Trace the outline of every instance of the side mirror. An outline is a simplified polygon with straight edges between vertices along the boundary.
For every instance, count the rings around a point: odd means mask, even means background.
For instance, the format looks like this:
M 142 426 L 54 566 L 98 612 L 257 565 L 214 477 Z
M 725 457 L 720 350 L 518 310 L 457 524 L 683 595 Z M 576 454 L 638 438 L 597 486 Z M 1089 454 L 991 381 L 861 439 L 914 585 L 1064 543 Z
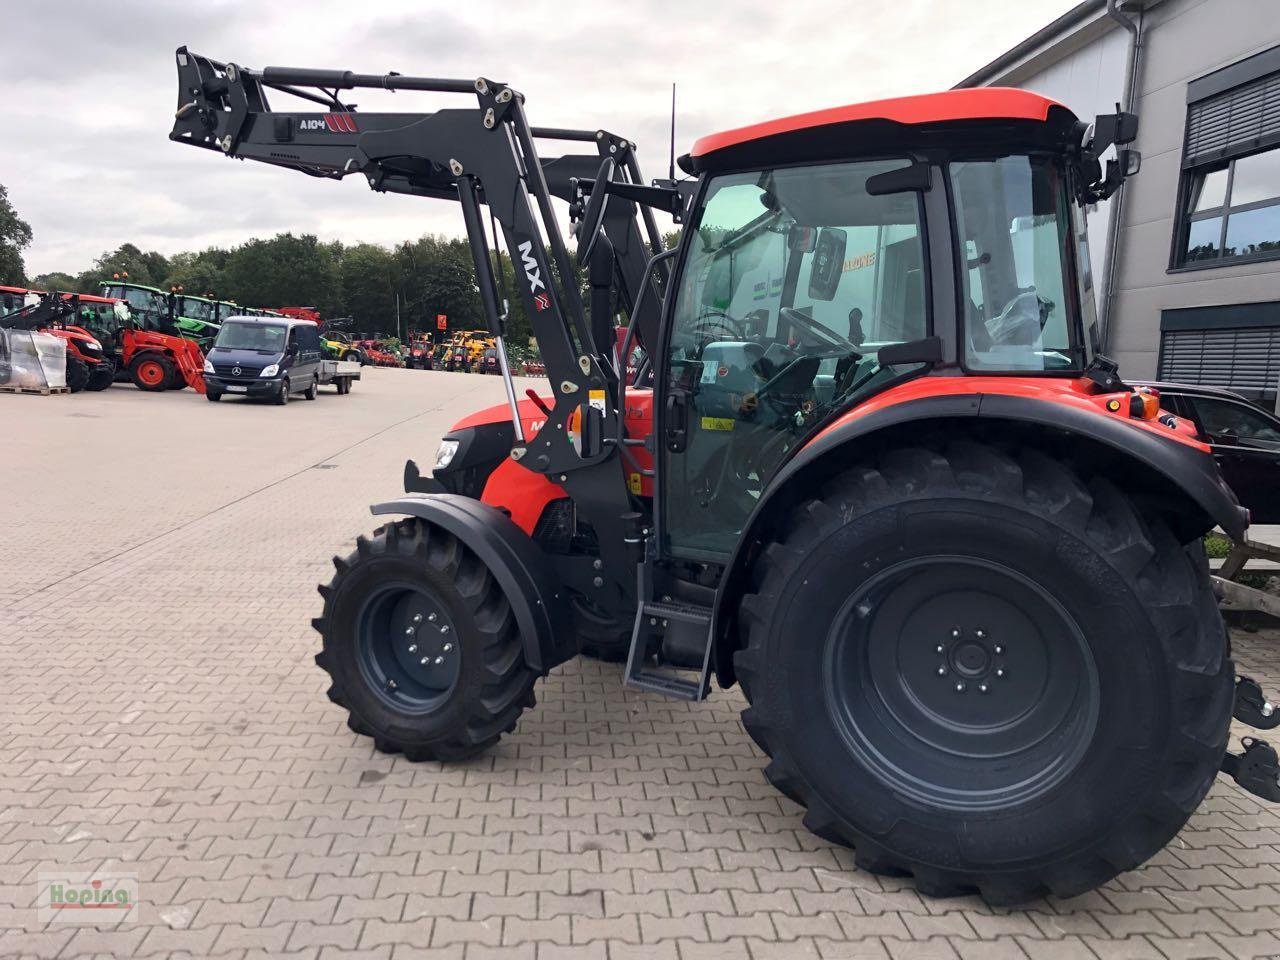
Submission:
M 616 162 L 611 156 L 603 160 L 599 169 L 589 198 L 585 207 L 582 219 L 579 224 L 577 259 L 579 264 L 584 265 L 589 262 L 601 230 L 605 215 L 609 189 L 616 167 Z
M 298 343 L 295 341 L 289 341 L 286 346 L 286 354 L 290 356 L 297 356 L 299 349 Z
M 844 230 L 832 227 L 824 227 L 819 231 L 815 245 L 808 290 L 811 299 L 823 301 L 833 300 L 842 275 L 847 245 L 847 235 Z

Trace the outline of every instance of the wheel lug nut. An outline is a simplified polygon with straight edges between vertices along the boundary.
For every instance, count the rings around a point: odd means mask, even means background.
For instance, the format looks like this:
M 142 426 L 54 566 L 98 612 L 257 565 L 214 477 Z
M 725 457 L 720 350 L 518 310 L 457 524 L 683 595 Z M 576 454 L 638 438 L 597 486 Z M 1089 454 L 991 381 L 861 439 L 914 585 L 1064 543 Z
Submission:
M 975 631 L 976 638 L 982 639 L 986 637 L 986 633 L 983 629 L 979 629 Z
M 407 627 L 404 632 L 406 636 L 411 636 L 415 633 L 415 629 L 412 627 Z
M 1006 672 L 1002 669 L 997 669 L 995 672 L 995 676 L 998 678 L 1003 678 Z
M 431 658 L 425 657 L 420 660 L 420 664 L 424 666 L 428 665 Z
M 446 625 L 441 626 L 440 631 L 441 634 L 446 634 L 450 632 L 450 627 L 446 624 Z
M 1003 654 L 1004 650 L 1002 646 L 998 644 L 994 646 L 993 651 L 997 656 Z
M 433 622 L 437 621 L 437 614 L 433 612 L 427 616 L 428 621 Z
M 437 656 L 434 661 L 435 665 L 439 665 L 443 664 L 444 660 L 443 656 Z
M 945 676 L 947 672 L 946 666 L 939 666 L 937 669 L 937 674 L 940 676 Z
M 962 693 L 966 690 L 966 685 L 962 682 L 957 682 L 954 688 L 957 693 Z
M 945 650 L 944 645 L 938 644 L 935 649 L 938 654 L 943 654 Z
M 410 644 L 408 647 L 408 652 L 414 653 L 418 650 L 417 644 Z
M 961 635 L 961 631 L 957 628 L 953 628 L 951 631 L 951 636 L 954 638 L 959 638 Z
M 392 690 L 397 689 L 397 685 L 396 680 L 392 679 L 387 681 L 387 689 Z
M 988 684 L 984 683 L 979 685 L 979 691 L 984 694 L 989 693 L 989 688 Z
M 450 652 L 454 646 L 451 643 L 444 643 L 442 647 L 443 652 Z
M 413 616 L 412 621 L 415 623 L 420 623 L 423 618 L 421 613 L 418 613 Z

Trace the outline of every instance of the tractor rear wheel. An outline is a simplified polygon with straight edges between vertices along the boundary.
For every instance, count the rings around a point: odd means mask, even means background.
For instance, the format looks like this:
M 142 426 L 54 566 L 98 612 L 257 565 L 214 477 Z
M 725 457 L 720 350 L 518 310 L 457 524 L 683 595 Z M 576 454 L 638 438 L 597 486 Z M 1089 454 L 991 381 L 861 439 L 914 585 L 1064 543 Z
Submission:
M 111 386 L 115 377 L 115 365 L 110 359 L 101 361 L 89 370 L 89 378 L 85 388 L 90 391 L 99 391 L 104 390 Z
M 88 365 L 78 357 L 68 354 L 66 358 L 66 366 L 65 370 L 66 384 L 71 393 L 76 393 L 85 389 L 89 381 L 90 375 Z
M 913 874 L 921 892 L 943 896 L 976 890 L 993 903 L 1015 903 L 1048 893 L 1068 898 L 1143 863 L 1172 839 L 1209 791 L 1224 755 L 1233 704 L 1233 666 L 1201 547 L 1182 547 L 1159 516 L 1141 509 L 1102 476 L 1084 480 L 1072 466 L 1030 449 L 1010 455 L 991 445 L 958 442 L 891 451 L 834 477 L 779 528 L 787 533 L 765 547 L 752 573 L 755 587 L 739 607 L 746 643 L 734 660 L 748 702 L 743 725 L 771 759 L 765 774 L 783 792 L 807 808 L 804 825 L 821 837 L 856 847 L 856 863 L 872 871 Z
M 139 389 L 150 392 L 162 391 L 177 372 L 174 364 L 166 357 L 157 353 L 145 353 L 133 360 L 129 369 L 130 377 Z
M 532 689 L 537 674 L 526 665 L 521 638 L 509 602 L 486 565 L 453 535 L 415 518 L 380 527 L 371 538 L 358 538 L 356 551 L 344 559 L 335 557 L 336 576 L 319 590 L 324 598 L 323 615 L 312 623 L 323 639 L 316 661 L 331 677 L 330 699 L 349 711 L 348 726 L 357 733 L 372 737 L 378 751 L 403 754 L 410 760 L 461 760 L 483 751 L 514 727 L 520 714 L 535 703 Z

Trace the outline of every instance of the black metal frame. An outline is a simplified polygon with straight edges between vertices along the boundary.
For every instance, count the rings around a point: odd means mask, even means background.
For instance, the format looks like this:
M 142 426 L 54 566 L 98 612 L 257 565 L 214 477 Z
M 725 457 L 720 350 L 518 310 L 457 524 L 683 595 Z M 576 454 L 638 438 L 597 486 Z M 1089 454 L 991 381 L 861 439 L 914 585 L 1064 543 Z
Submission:
M 487 327 L 497 339 L 503 336 L 505 323 L 481 207 L 487 205 L 502 232 L 554 395 L 553 407 L 535 438 L 522 438 L 504 349 L 499 349 L 517 434 L 511 458 L 562 485 L 598 532 L 604 572 L 616 585 L 625 602 L 635 601 L 624 517 L 636 510 L 616 455 L 625 433 L 618 404 L 620 378 L 612 342 L 602 343 L 589 320 L 576 280 L 575 265 L 556 226 L 552 196 L 577 203 L 603 157 L 615 158 L 621 187 L 643 185 L 632 143 L 609 132 L 531 126 L 525 115 L 522 94 L 487 78 L 466 80 L 274 67 L 254 70 L 196 55 L 181 46 L 176 53 L 180 93 L 170 140 L 334 179 L 360 173 L 374 190 L 456 200 L 462 208 Z M 659 295 L 665 278 L 647 271 L 650 256 L 661 249 L 661 237 L 651 210 L 620 196 L 609 206 L 604 222 L 619 303 L 630 312 L 641 344 L 657 343 L 660 297 L 640 295 L 647 284 Z M 338 92 L 356 87 L 474 95 L 476 107 L 424 113 L 360 113 L 339 98 Z M 570 441 L 569 420 L 594 391 L 604 396 L 599 449 L 583 456 Z M 534 141 L 541 139 L 595 143 L 596 156 L 571 155 L 542 160 Z M 274 111 L 267 102 L 269 89 L 322 105 L 329 114 Z

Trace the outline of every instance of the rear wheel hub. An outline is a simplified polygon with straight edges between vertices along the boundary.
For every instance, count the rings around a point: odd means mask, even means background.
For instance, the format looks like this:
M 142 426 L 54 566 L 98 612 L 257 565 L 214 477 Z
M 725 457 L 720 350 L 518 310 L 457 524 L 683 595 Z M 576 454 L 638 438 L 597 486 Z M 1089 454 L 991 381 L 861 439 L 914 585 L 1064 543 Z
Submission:
M 1098 719 L 1099 687 L 1094 659 L 1076 622 L 1041 585 L 1000 564 L 972 558 L 945 556 L 922 558 L 898 564 L 863 585 L 835 619 L 826 644 L 827 701 L 845 745 L 891 787 L 927 803 L 965 809 L 997 808 L 1035 798 L 1059 782 L 1078 764 L 1090 742 Z

